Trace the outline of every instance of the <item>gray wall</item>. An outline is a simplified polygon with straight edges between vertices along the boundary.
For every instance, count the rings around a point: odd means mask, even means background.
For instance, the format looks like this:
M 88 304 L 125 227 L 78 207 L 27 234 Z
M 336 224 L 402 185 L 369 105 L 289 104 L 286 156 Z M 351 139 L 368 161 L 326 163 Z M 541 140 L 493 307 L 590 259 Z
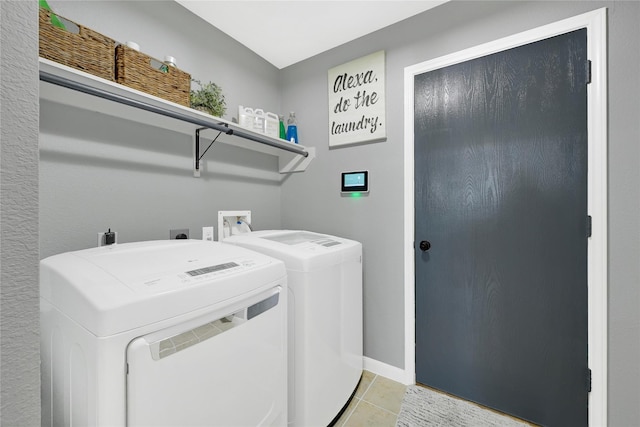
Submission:
M 0 162 L 0 362 L 0 426 L 35 426 L 40 424 L 39 322 L 38 316 L 38 114 L 37 66 L 37 7 L 36 2 L 2 1 L 0 5 L 0 89 Z M 22 34 L 19 39 L 14 34 Z
M 201 226 L 217 225 L 217 210 L 252 210 L 255 226 L 262 228 L 280 228 L 281 177 L 277 172 L 277 158 L 216 143 L 207 153 L 201 179 L 192 178 L 192 136 L 98 115 L 91 112 L 42 101 L 40 120 L 40 202 L 41 258 L 66 251 L 96 246 L 97 233 L 110 228 L 117 231 L 119 242 L 168 238 L 171 228 L 189 228 L 191 238 L 201 238 Z M 222 87 L 227 101 L 227 120 L 236 117 L 239 104 L 277 112 L 280 104 L 277 69 L 232 39 L 203 21 L 175 2 L 70 2 L 53 0 L 48 3 L 59 14 L 120 42 L 134 41 L 140 45 L 141 51 L 162 60 L 165 55 L 175 56 L 179 67 L 203 82 L 214 81 Z
M 458 2 L 446 4 L 285 69 L 281 73 L 282 105 L 297 112 L 301 144 L 317 147 L 318 158 L 301 178 L 285 181 L 282 194 L 282 220 L 284 228 L 304 228 L 347 236 L 364 243 L 365 355 L 397 367 L 404 367 L 403 222 L 403 72 L 405 67 L 605 6 L 608 10 L 609 86 L 609 229 L 610 233 L 609 318 L 609 418 L 613 426 L 640 425 L 640 369 L 637 363 L 640 358 L 640 256 L 640 143 L 639 118 L 640 33 L 637 24 L 640 20 L 640 2 Z M 387 141 L 328 150 L 327 69 L 381 49 L 386 50 Z M 340 198 L 338 187 L 339 172 L 361 168 L 371 170 L 371 194 L 359 199 Z

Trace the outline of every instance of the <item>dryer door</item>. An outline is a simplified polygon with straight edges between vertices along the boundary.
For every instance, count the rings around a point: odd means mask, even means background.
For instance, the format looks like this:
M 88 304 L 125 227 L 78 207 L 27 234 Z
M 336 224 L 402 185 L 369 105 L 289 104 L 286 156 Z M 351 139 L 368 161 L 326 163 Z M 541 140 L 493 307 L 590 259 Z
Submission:
M 230 426 L 286 425 L 286 295 L 279 286 L 247 299 L 192 321 L 132 340 L 127 349 L 127 425 L 132 426 Z

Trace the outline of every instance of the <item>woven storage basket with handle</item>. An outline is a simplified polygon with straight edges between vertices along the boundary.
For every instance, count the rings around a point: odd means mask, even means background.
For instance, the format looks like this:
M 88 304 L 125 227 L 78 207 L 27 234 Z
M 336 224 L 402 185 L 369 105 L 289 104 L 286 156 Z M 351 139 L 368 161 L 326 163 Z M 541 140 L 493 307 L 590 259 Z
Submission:
M 116 82 L 169 101 L 189 107 L 190 103 L 190 93 L 191 75 L 175 67 L 165 66 L 165 72 L 158 68 L 163 62 L 123 45 L 117 45 L 116 50 Z
M 115 41 L 101 34 L 58 15 L 64 24 L 67 20 L 70 24 L 66 30 L 55 26 L 51 22 L 51 12 L 41 7 L 39 13 L 39 56 L 59 63 L 97 76 L 114 82 L 115 61 L 114 57 Z M 73 32 L 72 26 L 77 26 L 78 33 Z

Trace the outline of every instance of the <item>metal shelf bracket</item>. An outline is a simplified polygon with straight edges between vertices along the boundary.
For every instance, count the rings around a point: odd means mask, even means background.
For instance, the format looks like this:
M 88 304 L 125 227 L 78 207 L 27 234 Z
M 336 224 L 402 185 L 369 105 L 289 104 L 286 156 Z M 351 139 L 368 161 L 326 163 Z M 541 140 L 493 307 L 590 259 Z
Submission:
M 218 134 L 216 136 L 207 147 L 201 155 L 200 152 L 200 131 L 210 129 L 206 127 L 203 127 L 196 129 L 195 134 L 194 160 L 194 177 L 200 177 L 200 162 L 206 153 L 216 141 L 223 131 L 218 130 Z M 233 135 L 233 130 L 229 129 L 225 133 L 229 135 Z

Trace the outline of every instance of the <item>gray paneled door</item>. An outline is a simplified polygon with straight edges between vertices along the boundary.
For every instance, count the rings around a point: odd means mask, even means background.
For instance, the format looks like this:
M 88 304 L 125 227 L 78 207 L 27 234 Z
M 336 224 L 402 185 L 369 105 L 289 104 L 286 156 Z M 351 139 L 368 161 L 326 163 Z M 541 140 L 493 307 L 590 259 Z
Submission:
M 416 378 L 418 382 L 542 425 L 565 426 L 588 425 L 587 260 L 587 104 L 588 64 L 586 56 L 586 28 L 415 76 L 415 118 Z

